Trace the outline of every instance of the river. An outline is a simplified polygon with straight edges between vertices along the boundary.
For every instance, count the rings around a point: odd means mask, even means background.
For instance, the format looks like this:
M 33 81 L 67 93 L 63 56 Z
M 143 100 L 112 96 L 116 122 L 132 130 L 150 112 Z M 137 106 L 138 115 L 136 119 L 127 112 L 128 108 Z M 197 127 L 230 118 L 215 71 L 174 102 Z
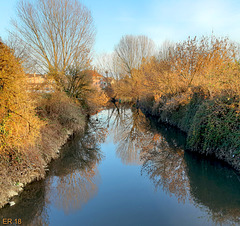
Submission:
M 0 210 L 0 219 L 10 219 L 23 225 L 64 225 L 68 226 L 79 225 L 87 226 L 98 225 L 125 225 L 133 226 L 147 225 L 236 225 L 240 224 L 240 176 L 232 169 L 220 162 L 205 158 L 185 150 L 186 135 L 175 129 L 159 123 L 155 119 L 148 120 L 139 109 L 129 108 L 123 106 L 119 109 L 113 108 L 104 110 L 97 114 L 90 117 L 86 133 L 82 136 L 76 134 L 62 149 L 60 158 L 50 164 L 49 171 L 45 180 L 34 182 L 26 187 L 22 194 L 14 200 L 16 204 L 12 207 L 8 206 Z

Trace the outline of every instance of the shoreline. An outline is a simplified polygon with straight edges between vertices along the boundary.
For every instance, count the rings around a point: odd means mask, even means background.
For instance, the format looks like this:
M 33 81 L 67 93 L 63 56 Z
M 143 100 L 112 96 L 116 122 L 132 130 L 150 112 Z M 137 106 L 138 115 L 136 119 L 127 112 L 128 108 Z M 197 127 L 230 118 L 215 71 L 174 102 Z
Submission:
M 200 151 L 191 149 L 192 148 L 186 148 L 186 150 L 196 154 L 204 157 L 205 158 L 211 158 L 211 159 L 219 161 L 236 171 L 239 175 L 240 173 L 240 157 L 238 160 L 231 156 L 233 156 L 234 150 L 230 150 L 230 151 L 227 156 L 227 154 L 228 153 L 223 150 L 220 150 L 220 153 L 216 151 L 213 153 L 209 154 L 205 154 Z M 158 122 L 174 128 L 179 130 L 184 133 L 186 137 L 188 136 L 187 132 L 176 126 L 168 122 L 160 120 L 160 118 L 157 118 L 157 116 L 149 114 L 149 117 L 154 117 Z M 146 117 L 148 117 L 147 114 Z M 224 153 L 224 157 L 223 155 Z
M 159 104 L 153 101 L 146 99 L 139 102 L 139 107 L 147 117 L 154 117 L 157 121 L 174 127 L 180 130 L 186 134 L 187 142 L 186 149 L 192 152 L 198 153 L 204 156 L 211 156 L 211 158 L 222 161 L 227 164 L 239 173 L 240 171 L 240 156 L 239 143 L 240 135 L 238 127 L 240 122 L 237 110 L 231 108 L 232 104 L 236 102 L 234 98 L 232 102 L 224 102 L 226 97 L 216 97 L 216 99 L 207 99 L 201 98 L 204 96 L 201 90 L 193 94 L 188 103 L 182 104 L 179 103 L 173 108 L 169 110 L 168 106 L 164 103 Z M 223 101 L 219 98 L 225 99 Z M 227 112 L 224 114 L 221 112 Z M 219 106 L 221 107 L 219 111 Z
M 46 174 L 49 170 L 48 168 L 50 163 L 56 159 L 60 157 L 60 151 L 63 145 L 67 143 L 69 139 L 73 136 L 76 131 L 72 130 L 68 130 L 61 128 L 62 129 L 62 133 L 61 134 L 57 133 L 60 131 L 55 131 L 53 126 L 52 125 L 51 132 L 56 132 L 58 136 L 57 135 L 57 140 L 53 138 L 51 144 L 48 144 L 48 148 L 50 148 L 50 156 L 49 153 L 49 149 L 45 149 L 45 154 L 43 150 L 41 153 L 43 155 L 49 155 L 47 156 L 49 157 L 45 158 L 45 163 L 46 164 L 42 165 L 42 170 L 35 171 L 30 168 L 28 169 L 27 173 L 20 178 L 21 182 L 16 184 L 6 185 L 7 187 L 7 192 L 0 192 L 0 209 L 4 208 L 5 206 L 10 205 L 10 206 L 15 205 L 15 202 L 13 201 L 14 197 L 19 196 L 22 191 L 23 191 L 25 186 L 35 181 L 37 181 L 41 180 L 45 178 Z M 86 122 L 86 118 L 85 116 L 84 124 L 81 129 L 77 130 L 78 131 L 84 134 Z M 42 133 L 42 140 L 50 138 L 46 136 L 50 135 L 49 134 L 43 135 L 46 133 Z M 59 126 L 56 122 L 55 127 Z M 48 125 L 45 127 L 45 131 L 47 129 Z M 11 176 L 14 177 L 14 171 Z M 2 186 L 4 187 L 3 183 Z M 1 184 L 0 187 L 1 189 Z

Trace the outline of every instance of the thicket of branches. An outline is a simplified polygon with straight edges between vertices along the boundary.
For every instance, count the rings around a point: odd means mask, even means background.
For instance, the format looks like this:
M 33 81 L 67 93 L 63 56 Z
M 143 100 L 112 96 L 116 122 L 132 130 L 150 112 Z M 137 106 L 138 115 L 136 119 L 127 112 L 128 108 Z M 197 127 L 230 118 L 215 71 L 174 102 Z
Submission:
M 157 100 L 164 95 L 173 96 L 187 91 L 195 86 L 201 86 L 206 88 L 209 92 L 211 97 L 215 96 L 223 91 L 240 93 L 239 65 L 237 59 L 238 53 L 237 46 L 226 38 L 218 38 L 214 36 L 198 38 L 189 38 L 182 42 L 174 43 L 165 41 L 158 53 L 151 41 L 144 36 L 144 43 L 142 46 L 142 36 L 125 36 L 120 41 L 112 55 L 107 56 L 108 62 L 105 66 L 105 71 L 108 71 L 108 75 L 112 76 L 116 79 L 115 86 L 115 95 L 132 99 L 140 98 L 141 96 L 152 95 Z M 101 60 L 99 64 L 102 72 L 104 71 L 103 62 Z M 139 54 L 145 47 L 150 51 L 142 51 L 146 54 Z

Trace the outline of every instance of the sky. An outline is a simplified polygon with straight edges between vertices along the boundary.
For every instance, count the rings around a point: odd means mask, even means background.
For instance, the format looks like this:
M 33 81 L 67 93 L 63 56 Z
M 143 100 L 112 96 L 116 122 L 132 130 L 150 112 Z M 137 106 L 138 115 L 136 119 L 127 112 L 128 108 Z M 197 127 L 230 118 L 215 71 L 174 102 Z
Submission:
M 240 42 L 240 0 L 81 0 L 80 2 L 84 4 L 91 11 L 96 29 L 96 39 L 94 49 L 97 54 L 112 52 L 120 40 L 122 36 L 129 34 L 136 35 L 145 35 L 151 38 L 159 47 L 166 39 L 175 42 L 185 40 L 189 36 L 193 37 L 195 36 L 200 37 L 203 35 L 211 35 L 212 33 L 217 36 L 226 36 L 235 41 Z M 0 37 L 6 41 L 8 34 L 6 29 L 11 29 L 10 22 L 16 15 L 16 8 L 18 0 L 0 0 Z

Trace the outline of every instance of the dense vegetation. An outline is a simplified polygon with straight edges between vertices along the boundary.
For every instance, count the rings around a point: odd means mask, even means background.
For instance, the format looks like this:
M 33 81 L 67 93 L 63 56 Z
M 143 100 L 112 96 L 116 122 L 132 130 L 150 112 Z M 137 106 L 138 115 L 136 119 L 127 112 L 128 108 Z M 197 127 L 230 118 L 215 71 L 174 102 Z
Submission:
M 39 179 L 45 176 L 45 169 L 50 161 L 58 156 L 59 149 L 66 141 L 69 135 L 76 131 L 83 131 L 85 124 L 85 119 L 86 115 L 96 111 L 97 108 L 103 105 L 107 100 L 103 92 L 93 87 L 91 78 L 88 74 L 81 71 L 82 76 L 75 85 L 77 89 L 81 89 L 81 93 L 74 97 L 56 86 L 54 92 L 47 93 L 40 90 L 44 90 L 43 83 L 38 89 L 32 90 L 28 81 L 28 77 L 24 72 L 19 60 L 14 57 L 14 52 L 4 44 L 0 42 L 0 138 L 0 206 L 6 203 L 8 197 L 13 195 L 20 190 L 23 185 L 36 179 Z
M 7 42 L 12 48 L 0 41 L 0 208 L 8 202 L 8 198 L 17 194 L 25 184 L 44 177 L 47 165 L 52 159 L 58 157 L 59 149 L 74 131 L 84 131 L 86 115 L 94 112 L 107 101 L 106 95 L 98 88 L 93 86 L 91 59 L 91 54 L 95 33 L 91 14 L 86 7 L 75 0 L 52 1 L 44 0 L 38 0 L 34 3 L 26 0 L 19 3 L 17 10 L 18 14 L 18 23 L 14 23 L 15 28 L 10 33 L 10 41 Z M 44 82 L 38 82 L 31 84 L 29 74 L 37 73 L 44 77 Z
M 136 65 L 129 73 L 124 73 L 124 68 L 129 68 L 131 61 L 123 57 L 120 53 L 124 53 L 125 46 L 128 46 L 128 52 L 135 53 L 144 49 L 142 44 L 134 44 L 126 39 L 122 40 L 116 48 L 116 52 L 111 56 L 112 64 L 107 71 L 112 71 L 116 79 L 113 88 L 115 97 L 126 101 L 135 102 L 148 114 L 157 116 L 162 122 L 166 122 L 181 129 L 187 133 L 187 147 L 207 155 L 212 154 L 228 162 L 239 170 L 240 166 L 240 119 L 239 115 L 240 109 L 240 76 L 237 45 L 231 42 L 226 38 L 219 38 L 213 36 L 209 37 L 203 37 L 199 39 L 190 37 L 185 41 L 174 44 L 167 41 L 158 53 L 146 55 L 140 59 L 141 64 Z M 132 36 L 132 39 L 138 40 L 138 37 Z M 139 50 L 131 51 L 131 47 Z M 123 45 L 123 40 L 129 45 Z M 121 46 L 122 51 L 118 53 Z
M 68 135 L 71 131 L 84 128 L 84 115 L 78 106 L 63 93 L 56 93 L 45 95 L 30 93 L 28 89 L 27 77 L 22 68 L 19 62 L 14 56 L 12 51 L 4 44 L 0 42 L 0 78 L 1 84 L 0 97 L 0 157 L 0 207 L 4 204 L 8 197 L 20 190 L 22 185 L 35 179 L 41 178 L 46 174 L 44 169 L 49 161 L 57 156 L 57 152 L 59 148 L 66 140 Z

